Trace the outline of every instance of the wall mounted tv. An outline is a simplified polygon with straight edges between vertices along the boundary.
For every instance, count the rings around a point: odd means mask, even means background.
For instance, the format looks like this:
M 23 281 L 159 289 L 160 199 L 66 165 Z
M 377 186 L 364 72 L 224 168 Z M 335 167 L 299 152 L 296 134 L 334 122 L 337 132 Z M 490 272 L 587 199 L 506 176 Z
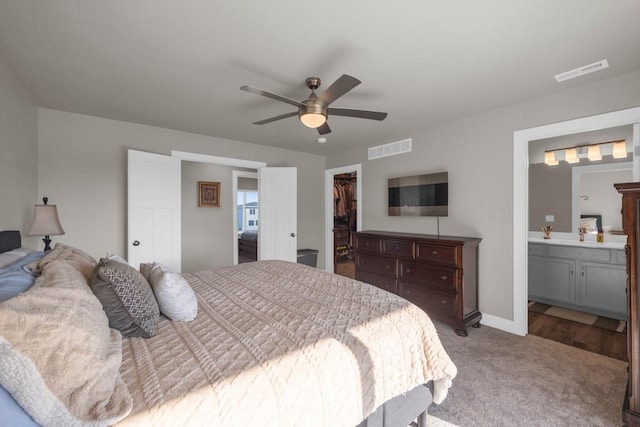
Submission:
M 448 216 L 448 172 L 435 173 L 395 178 L 388 179 L 388 216 Z

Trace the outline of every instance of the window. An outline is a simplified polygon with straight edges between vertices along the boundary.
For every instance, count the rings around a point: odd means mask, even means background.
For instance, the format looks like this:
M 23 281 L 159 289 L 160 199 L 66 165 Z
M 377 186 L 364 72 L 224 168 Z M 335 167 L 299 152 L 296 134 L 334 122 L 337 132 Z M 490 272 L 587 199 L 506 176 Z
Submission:
M 249 230 L 257 230 L 258 222 L 256 218 L 259 209 L 258 202 L 258 191 L 247 191 L 239 190 L 237 193 L 237 222 L 238 232 Z

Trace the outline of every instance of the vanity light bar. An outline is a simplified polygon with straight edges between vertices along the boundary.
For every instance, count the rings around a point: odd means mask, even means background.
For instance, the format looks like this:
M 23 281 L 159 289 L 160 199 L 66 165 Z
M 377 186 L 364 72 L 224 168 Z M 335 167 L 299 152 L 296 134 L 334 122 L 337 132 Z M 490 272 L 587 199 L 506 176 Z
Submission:
M 598 143 L 577 145 L 577 146 L 554 149 L 545 151 L 544 163 L 550 166 L 554 166 L 560 164 L 555 154 L 558 152 L 565 152 L 564 160 L 568 163 L 578 163 L 580 160 L 578 154 L 581 148 L 587 147 L 587 157 L 592 161 L 602 160 L 602 156 L 600 150 L 600 145 L 613 144 L 613 158 L 627 158 L 626 140 L 616 140 L 614 141 L 610 141 Z

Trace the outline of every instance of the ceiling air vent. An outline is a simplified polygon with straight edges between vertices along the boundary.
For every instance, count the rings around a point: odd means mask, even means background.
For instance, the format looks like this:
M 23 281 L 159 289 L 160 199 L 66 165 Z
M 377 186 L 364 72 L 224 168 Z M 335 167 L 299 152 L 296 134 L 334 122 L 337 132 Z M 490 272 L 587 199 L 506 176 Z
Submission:
M 368 150 L 368 159 L 371 160 L 400 154 L 410 152 L 412 151 L 412 138 L 407 139 L 370 148 Z
M 587 65 L 565 72 L 554 76 L 557 81 L 560 82 L 577 77 L 581 76 L 598 71 L 604 70 L 609 67 L 608 63 L 609 62 L 605 59 L 598 62 Z

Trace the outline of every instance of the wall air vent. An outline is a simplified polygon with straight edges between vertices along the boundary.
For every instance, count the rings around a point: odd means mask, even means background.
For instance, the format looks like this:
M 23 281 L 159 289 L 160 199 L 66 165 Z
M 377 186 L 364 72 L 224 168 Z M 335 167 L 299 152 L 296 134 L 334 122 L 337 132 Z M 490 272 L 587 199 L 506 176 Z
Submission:
M 591 73 L 603 70 L 609 67 L 608 61 L 605 59 L 598 62 L 587 65 L 565 72 L 554 76 L 558 83 L 560 82 Z
M 412 151 L 412 138 L 407 139 L 370 148 L 368 150 L 368 159 L 371 160 L 400 154 L 410 152 Z

